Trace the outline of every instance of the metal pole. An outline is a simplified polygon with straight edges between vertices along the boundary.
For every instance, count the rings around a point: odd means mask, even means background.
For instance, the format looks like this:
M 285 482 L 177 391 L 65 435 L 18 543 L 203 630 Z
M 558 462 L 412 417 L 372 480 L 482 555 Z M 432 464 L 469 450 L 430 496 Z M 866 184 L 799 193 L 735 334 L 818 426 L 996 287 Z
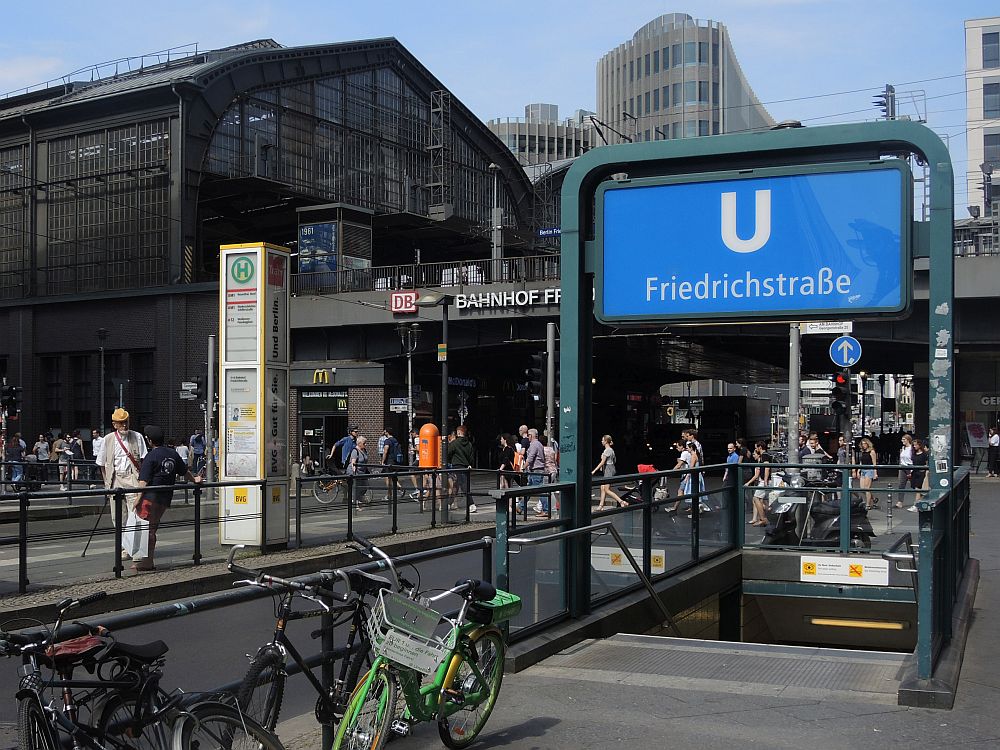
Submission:
M 115 491 L 111 500 L 114 504 L 114 561 L 113 570 L 115 578 L 121 578 L 123 569 L 121 554 L 122 547 L 123 521 L 123 510 L 125 506 L 125 493 L 120 489 Z
M 202 558 L 201 549 L 201 508 L 202 488 L 197 484 L 194 489 L 194 516 L 193 520 L 194 526 L 194 544 L 193 565 L 199 565 Z
M 19 539 L 18 562 L 19 577 L 18 592 L 22 594 L 26 593 L 29 582 L 27 568 L 28 562 L 27 558 L 28 530 L 28 514 L 29 500 L 27 492 L 22 492 L 19 496 Z
M 556 369 L 555 365 L 556 345 L 556 326 L 554 322 L 548 322 L 546 326 L 546 361 L 547 365 L 546 374 L 546 394 L 547 398 L 545 424 L 545 433 L 550 444 L 554 437 L 553 433 L 554 419 L 556 411 L 555 400 Z
M 216 472 L 214 449 L 214 436 L 212 415 L 214 411 L 215 395 L 215 364 L 216 336 L 212 333 L 208 338 L 205 416 L 206 462 L 206 480 L 210 483 L 215 482 Z M 214 499 L 216 493 L 214 488 L 209 488 L 209 500 Z
M 448 312 L 449 304 L 447 298 L 442 306 L 442 341 L 445 351 L 445 356 L 442 362 L 441 405 L 441 449 L 440 464 L 442 469 L 446 467 L 448 395 Z M 441 504 L 441 521 L 445 524 L 449 523 L 449 498 L 445 495 L 447 484 L 442 473 L 440 490 Z
M 798 323 L 791 323 L 790 328 L 789 371 L 789 402 L 787 430 L 787 462 L 792 463 L 798 463 L 798 443 L 801 375 L 800 370 L 800 327 Z M 797 474 L 797 469 L 792 471 Z

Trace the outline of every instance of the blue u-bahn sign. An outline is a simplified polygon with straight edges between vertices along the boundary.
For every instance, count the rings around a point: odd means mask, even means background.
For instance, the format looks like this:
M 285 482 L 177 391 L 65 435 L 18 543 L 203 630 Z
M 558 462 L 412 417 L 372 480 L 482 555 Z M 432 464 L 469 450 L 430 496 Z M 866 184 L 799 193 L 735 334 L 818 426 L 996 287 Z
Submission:
M 595 313 L 601 321 L 616 322 L 739 319 L 817 319 L 899 314 L 910 305 L 912 256 L 910 241 L 912 206 L 910 173 L 904 161 L 888 161 L 758 170 L 721 177 L 717 174 L 603 183 L 596 193 L 597 268 Z

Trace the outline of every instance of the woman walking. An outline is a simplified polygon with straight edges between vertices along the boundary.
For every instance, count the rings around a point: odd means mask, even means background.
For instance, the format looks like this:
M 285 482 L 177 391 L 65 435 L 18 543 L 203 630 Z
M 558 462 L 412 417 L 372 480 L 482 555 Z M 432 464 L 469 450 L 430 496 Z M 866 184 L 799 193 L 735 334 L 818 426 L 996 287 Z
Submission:
M 600 461 L 591 474 L 596 475 L 598 471 L 602 471 L 604 477 L 608 478 L 616 475 L 616 456 L 613 447 L 613 441 L 611 435 L 604 435 L 601 439 L 603 449 Z M 611 489 L 609 484 L 605 483 L 600 486 L 600 497 L 597 509 L 602 510 L 605 504 L 605 499 L 610 496 L 622 507 L 626 507 L 627 503 Z
M 1000 435 L 995 427 L 991 427 L 989 430 L 988 447 L 987 452 L 988 472 L 987 477 L 995 478 L 1000 477 Z
M 514 459 L 515 451 L 512 445 L 513 439 L 511 435 L 505 433 L 500 435 L 499 440 L 499 461 L 498 470 L 500 473 L 499 480 L 501 489 L 506 489 L 510 487 L 510 477 L 503 472 L 514 472 Z
M 914 503 L 907 507 L 908 511 L 916 512 L 918 510 L 915 503 L 923 498 L 924 493 L 919 490 L 928 490 L 928 482 L 927 469 L 929 461 L 929 452 L 926 445 L 922 439 L 918 438 L 914 440 L 913 449 L 913 463 L 914 467 L 911 472 L 910 485 L 911 489 L 918 490 L 915 496 Z
M 912 466 L 913 466 L 913 442 L 910 435 L 904 434 L 901 439 L 901 447 L 899 454 L 898 462 L 901 467 L 898 473 L 897 489 L 901 490 L 905 489 L 909 486 Z M 895 508 L 903 508 L 905 503 L 900 499 L 895 504 Z
M 878 500 L 871 491 L 873 481 L 879 479 L 875 467 L 877 463 L 876 451 L 870 439 L 864 437 L 860 443 L 860 448 L 859 464 L 866 467 L 855 471 L 855 476 L 859 482 L 859 488 L 865 492 L 866 504 L 866 509 L 870 510 L 877 506 Z
M 758 441 L 755 445 L 752 457 L 753 462 L 763 465 L 755 467 L 753 476 L 745 483 L 744 487 L 758 487 L 754 490 L 752 499 L 753 507 L 753 512 L 750 525 L 755 526 L 767 526 L 767 506 L 766 501 L 770 476 L 770 460 L 766 452 L 766 444 L 762 441 Z

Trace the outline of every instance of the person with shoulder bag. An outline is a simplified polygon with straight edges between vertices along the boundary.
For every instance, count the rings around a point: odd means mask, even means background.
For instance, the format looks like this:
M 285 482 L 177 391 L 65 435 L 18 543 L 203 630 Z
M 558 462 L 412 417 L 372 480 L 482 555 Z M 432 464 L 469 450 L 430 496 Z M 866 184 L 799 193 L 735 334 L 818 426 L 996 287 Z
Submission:
M 355 444 L 348 456 L 346 464 L 346 474 L 353 478 L 353 499 L 356 508 L 360 508 L 365 499 L 367 491 L 367 477 L 369 473 L 367 447 L 367 439 L 363 436 L 358 436 Z
M 129 413 L 121 407 L 114 409 L 111 419 L 114 430 L 101 444 L 96 461 L 103 471 L 105 488 L 109 491 L 106 501 L 110 503 L 112 522 L 115 522 L 115 504 L 112 490 L 139 488 L 139 473 L 142 459 L 146 456 L 147 448 L 144 436 L 129 429 Z M 134 515 L 139 499 L 139 492 L 131 492 L 125 495 L 124 511 L 128 514 L 123 542 L 122 559 L 145 557 L 145 548 L 148 544 L 148 524 Z

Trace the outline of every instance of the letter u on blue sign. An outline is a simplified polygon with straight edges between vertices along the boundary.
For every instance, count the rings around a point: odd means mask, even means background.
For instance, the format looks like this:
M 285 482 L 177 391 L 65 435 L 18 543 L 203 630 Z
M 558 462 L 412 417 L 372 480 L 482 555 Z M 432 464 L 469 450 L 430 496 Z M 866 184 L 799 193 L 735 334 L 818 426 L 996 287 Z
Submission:
M 750 239 L 741 239 L 737 232 L 737 192 L 721 192 L 721 234 L 723 243 L 731 250 L 738 253 L 752 253 L 762 248 L 770 238 L 771 232 L 771 190 L 755 190 L 755 224 L 754 233 Z

